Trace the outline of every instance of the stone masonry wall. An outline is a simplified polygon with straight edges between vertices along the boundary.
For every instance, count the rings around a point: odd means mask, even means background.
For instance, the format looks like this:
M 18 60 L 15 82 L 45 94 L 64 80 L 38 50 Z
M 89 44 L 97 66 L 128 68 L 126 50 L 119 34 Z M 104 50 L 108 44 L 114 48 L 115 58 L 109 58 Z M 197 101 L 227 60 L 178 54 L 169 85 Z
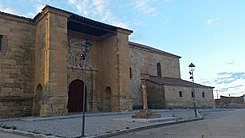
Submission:
M 141 74 L 147 74 L 155 76 L 157 76 L 157 63 L 161 63 L 161 71 L 162 77 L 167 77 L 180 78 L 180 72 L 179 57 L 171 56 L 173 55 L 164 54 L 153 52 L 149 50 L 132 45 L 130 45 L 129 54 L 130 62 L 130 66 L 132 75 L 131 82 L 131 90 L 133 101 L 133 108 L 138 109 L 138 108 L 142 108 L 142 98 L 140 90 L 140 80 Z
M 47 67 L 46 61 L 48 60 L 47 55 L 48 54 L 47 51 L 46 46 L 48 42 L 47 32 L 46 32 L 48 28 L 47 27 L 48 18 L 49 17 L 45 16 L 43 18 L 39 20 L 36 24 L 36 39 L 35 58 L 35 75 L 34 88 L 34 92 L 33 107 L 32 114 L 38 116 L 40 115 L 41 106 L 42 102 L 46 97 L 43 96 L 45 95 L 44 90 L 46 89 L 44 81 L 47 73 L 48 71 L 46 67 Z M 39 85 L 39 89 L 38 87 Z
M 97 72 L 99 72 L 98 77 L 102 79 L 100 80 L 101 84 L 101 90 L 98 90 L 99 95 L 98 96 L 99 102 L 100 102 L 99 106 L 99 110 L 103 110 L 104 100 L 106 88 L 111 88 L 111 111 L 116 111 L 131 110 L 132 108 L 132 101 L 130 92 L 129 73 L 128 47 L 128 37 L 129 33 L 126 31 L 122 30 L 118 30 L 117 34 L 110 37 L 106 39 L 101 42 L 101 65 L 100 63 L 101 69 Z
M 147 81 L 147 89 L 148 101 L 148 105 L 150 109 L 156 109 L 161 108 L 159 109 L 168 108 L 193 108 L 193 99 L 191 94 L 192 88 L 190 87 L 185 86 L 167 85 L 160 85 Z M 214 103 L 213 94 L 212 88 L 204 87 L 196 87 L 195 90 L 197 107 L 200 108 L 212 108 L 214 107 Z M 180 90 L 182 94 L 181 98 L 179 94 Z M 204 93 L 204 98 L 203 95 L 203 91 Z
M 147 81 L 146 82 L 147 93 L 148 107 L 150 109 L 164 109 L 165 107 L 165 97 L 164 86 L 162 85 L 155 84 L 151 82 Z
M 191 94 L 192 88 L 190 87 L 180 86 L 176 86 L 172 85 L 174 86 L 164 86 L 165 96 L 165 100 L 166 108 L 193 108 L 193 99 Z M 195 90 L 196 104 L 198 108 L 213 108 L 215 104 L 214 105 L 213 93 L 212 88 L 200 87 L 196 87 Z M 179 96 L 179 91 L 183 92 L 182 93 L 182 97 Z M 203 91 L 204 93 L 204 98 L 202 95 Z
M 34 59 L 35 37 L 35 25 L 29 19 L 25 19 L 15 16 L 2 13 L 0 15 L 0 35 L 3 35 L 3 46 L 0 52 L 0 113 L 0 117 L 13 117 L 31 115 L 33 92 L 34 70 Z
M 107 87 L 111 88 L 111 111 L 119 111 L 119 89 L 118 85 L 119 81 L 118 74 L 118 61 L 119 59 L 117 55 L 117 51 L 116 40 L 117 40 L 115 35 L 112 36 L 102 41 L 101 52 L 101 68 L 99 76 L 101 76 L 101 81 L 100 79 L 101 86 L 101 90 L 99 90 L 100 96 L 97 97 L 101 99 L 100 102 L 99 110 L 101 110 L 103 111 L 104 100 L 106 88 Z
M 117 38 L 118 56 L 118 67 L 119 73 L 118 71 L 119 83 L 119 98 L 120 104 L 119 111 L 132 110 L 132 98 L 130 88 L 131 88 L 130 84 L 129 59 L 129 46 L 128 37 L 131 32 L 121 29 L 117 29 Z
M 88 52 L 86 71 L 86 78 L 87 98 L 87 106 L 88 112 L 93 112 L 98 111 L 97 106 L 97 98 L 95 97 L 99 97 L 101 90 L 99 83 L 100 78 L 99 76 L 100 70 L 101 54 L 100 50 L 101 42 L 92 37 L 85 36 L 85 35 L 80 33 L 69 30 L 68 35 L 69 44 L 68 45 L 68 53 L 69 57 L 68 57 L 67 78 L 67 90 L 69 89 L 69 85 L 70 85 L 72 81 L 78 79 L 84 82 L 84 69 L 83 62 L 81 62 L 80 58 L 82 51 L 82 46 L 76 43 L 85 41 L 85 39 L 89 39 L 90 43 L 91 42 L 92 46 L 89 53 Z M 93 99 L 96 105 L 93 108 Z
M 132 109 L 132 102 L 130 90 L 129 75 L 129 71 L 128 48 L 128 33 L 126 30 L 125 32 L 121 30 L 115 34 L 103 39 L 99 39 L 95 37 L 79 33 L 80 32 L 69 31 L 69 41 L 81 42 L 88 38 L 92 45 L 92 46 L 88 56 L 87 63 L 86 83 L 87 89 L 87 106 L 89 112 L 98 111 L 117 111 L 128 110 Z M 83 66 L 80 66 L 80 62 L 81 46 L 76 46 L 70 43 L 69 48 L 69 55 L 73 55 L 68 60 L 68 66 L 67 77 L 68 75 L 67 87 L 73 80 L 78 79 L 84 81 L 83 74 Z
M 43 88 L 41 92 L 40 101 L 38 101 L 37 105 L 40 105 L 40 116 L 49 116 L 67 114 L 67 107 L 66 109 L 68 96 L 67 89 L 67 62 L 63 62 L 68 60 L 67 33 L 67 18 L 69 14 L 61 12 L 51 8 L 46 7 L 43 11 L 41 16 L 37 19 L 40 24 L 38 27 L 41 27 L 37 34 L 41 36 L 39 41 L 45 44 L 41 44 L 41 51 L 35 51 L 38 52 L 42 52 L 36 56 L 36 68 L 40 66 L 45 70 L 36 74 L 36 79 L 35 88 L 41 83 Z M 41 59 L 37 59 L 37 58 L 41 55 Z

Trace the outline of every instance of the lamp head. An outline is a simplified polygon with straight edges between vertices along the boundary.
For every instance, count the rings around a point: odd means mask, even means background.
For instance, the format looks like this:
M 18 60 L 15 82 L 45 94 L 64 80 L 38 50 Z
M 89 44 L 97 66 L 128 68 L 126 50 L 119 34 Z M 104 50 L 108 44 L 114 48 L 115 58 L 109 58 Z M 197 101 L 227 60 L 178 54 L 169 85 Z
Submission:
M 195 66 L 192 62 L 189 66 L 189 70 L 192 71 L 196 70 L 195 69 Z
M 87 39 L 86 40 L 82 42 L 82 46 L 86 48 L 84 49 L 90 49 L 92 45 L 90 41 Z

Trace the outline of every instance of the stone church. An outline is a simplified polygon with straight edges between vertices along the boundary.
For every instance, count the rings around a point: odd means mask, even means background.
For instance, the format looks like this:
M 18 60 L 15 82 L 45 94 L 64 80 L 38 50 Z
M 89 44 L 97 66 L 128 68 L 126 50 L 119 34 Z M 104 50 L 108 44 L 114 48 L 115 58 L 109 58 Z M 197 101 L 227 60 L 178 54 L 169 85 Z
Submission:
M 45 6 L 40 13 L 36 15 L 33 19 L 0 12 L 0 117 L 11 117 L 35 115 L 36 116 L 49 116 L 62 115 L 70 113 L 79 112 L 83 111 L 84 73 L 86 74 L 86 97 L 85 103 L 87 112 L 113 112 L 137 109 L 142 109 L 141 84 L 141 79 L 144 79 L 147 83 L 148 104 L 150 108 L 192 108 L 191 82 L 182 80 L 180 76 L 180 71 L 179 56 L 169 53 L 147 46 L 129 41 L 129 36 L 133 31 L 95 21 L 64 10 L 49 6 Z M 213 87 L 195 84 L 197 106 L 210 108 L 214 106 L 213 92 Z M 81 54 L 84 50 L 82 43 L 85 40 L 89 40 L 92 45 L 87 57 L 86 72 L 84 72 L 84 62 L 81 58 Z

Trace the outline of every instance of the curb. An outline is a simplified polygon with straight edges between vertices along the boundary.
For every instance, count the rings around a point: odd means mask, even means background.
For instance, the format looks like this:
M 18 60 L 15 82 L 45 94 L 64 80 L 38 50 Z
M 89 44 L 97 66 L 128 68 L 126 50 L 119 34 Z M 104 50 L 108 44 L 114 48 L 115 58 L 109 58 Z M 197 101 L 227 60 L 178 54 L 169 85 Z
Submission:
M 177 124 L 185 123 L 189 122 L 196 121 L 204 119 L 204 118 L 198 111 L 198 118 L 189 119 L 181 120 L 177 119 L 175 120 L 170 120 L 153 124 L 145 124 L 147 125 L 131 128 L 127 128 L 120 130 L 114 130 L 110 132 L 107 132 L 96 135 L 91 135 L 86 137 L 89 138 L 104 138 L 119 135 L 131 132 L 137 131 L 154 128 L 166 126 Z M 40 133 L 42 134 L 37 134 L 30 132 L 18 130 L 6 129 L 0 128 L 0 132 L 6 133 L 10 133 L 23 136 L 38 138 L 59 138 L 63 136 L 53 135 L 47 135 Z M 106 115 L 103 113 L 99 115 Z M 119 113 L 114 113 L 115 115 Z M 16 120 L 16 119 L 17 118 L 13 119 Z M 124 112 L 123 114 L 125 114 Z M 128 114 L 127 112 L 126 114 Z
M 89 136 L 85 138 L 105 138 L 119 135 L 124 134 L 131 132 L 139 131 L 148 129 L 161 127 L 166 126 L 177 124 L 185 123 L 190 122 L 196 121 L 203 120 L 203 118 L 199 113 L 200 117 L 200 118 L 189 119 L 185 120 L 175 121 L 169 121 L 161 123 L 160 123 L 149 125 L 127 129 L 120 130 L 109 133 L 99 134 L 101 135 Z M 18 135 L 31 137 L 38 138 L 61 138 L 57 136 L 49 136 L 42 134 L 36 134 L 29 132 L 17 130 L 7 129 L 0 128 L 0 132 L 9 133 Z
M 17 130 L 7 129 L 0 128 L 0 132 L 12 134 L 16 134 L 17 135 L 30 137 L 39 138 L 58 138 L 60 137 L 53 136 L 49 136 L 42 134 L 36 134 L 29 132 Z
M 138 127 L 133 128 L 129 129 L 125 129 L 116 131 L 114 132 L 102 134 L 101 135 L 91 136 L 85 137 L 88 138 L 105 138 L 119 135 L 124 134 L 131 132 L 139 131 L 148 129 L 161 127 L 166 126 L 177 124 L 185 123 L 190 122 L 197 121 L 205 119 L 201 116 L 200 118 L 190 119 L 178 121 L 170 121 L 162 123 L 155 124 L 151 125 L 149 125 Z

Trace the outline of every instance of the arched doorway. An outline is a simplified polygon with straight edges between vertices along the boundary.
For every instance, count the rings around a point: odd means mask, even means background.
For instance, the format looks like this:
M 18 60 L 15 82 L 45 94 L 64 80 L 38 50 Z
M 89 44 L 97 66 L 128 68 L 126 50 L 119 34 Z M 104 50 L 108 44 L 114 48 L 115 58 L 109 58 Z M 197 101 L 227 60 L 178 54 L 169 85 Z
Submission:
M 112 109 L 111 104 L 111 87 L 107 86 L 105 90 L 104 97 L 104 111 L 107 112 L 111 112 L 111 107 Z
M 80 80 L 76 79 L 78 80 L 74 80 L 70 83 L 69 87 L 68 96 L 68 106 L 67 104 L 68 111 L 69 113 L 76 112 L 82 112 L 83 110 L 83 98 L 84 86 L 84 82 Z
M 41 84 L 38 84 L 36 91 L 36 94 L 34 96 L 34 100 L 33 115 L 35 116 L 39 116 L 40 114 L 41 101 L 42 93 L 42 89 L 43 89 Z

